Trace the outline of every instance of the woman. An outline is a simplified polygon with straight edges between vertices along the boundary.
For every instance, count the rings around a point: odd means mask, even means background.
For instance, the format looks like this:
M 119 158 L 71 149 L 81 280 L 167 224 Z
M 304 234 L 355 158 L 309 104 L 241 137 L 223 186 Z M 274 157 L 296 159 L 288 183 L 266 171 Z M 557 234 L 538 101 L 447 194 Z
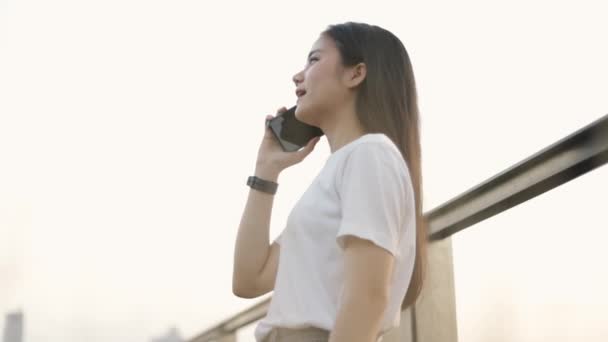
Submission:
M 256 340 L 268 342 L 281 341 L 377 341 L 388 330 L 399 325 L 400 311 L 415 301 L 422 285 L 426 235 L 422 213 L 421 162 L 418 109 L 414 76 L 407 52 L 400 40 L 390 32 L 377 26 L 351 22 L 328 27 L 313 44 L 305 68 L 293 77 L 298 98 L 295 116 L 301 121 L 321 128 L 327 137 L 331 152 L 322 169 L 294 207 L 280 236 L 269 246 L 269 228 L 274 191 L 261 188 L 251 189 L 241 221 L 236 242 L 233 276 L 233 293 L 239 297 L 254 298 L 275 290 L 266 316 L 255 329 Z M 258 151 L 255 176 L 275 187 L 281 171 L 303 160 L 313 149 L 320 138 L 312 139 L 301 151 L 284 153 L 268 128 Z

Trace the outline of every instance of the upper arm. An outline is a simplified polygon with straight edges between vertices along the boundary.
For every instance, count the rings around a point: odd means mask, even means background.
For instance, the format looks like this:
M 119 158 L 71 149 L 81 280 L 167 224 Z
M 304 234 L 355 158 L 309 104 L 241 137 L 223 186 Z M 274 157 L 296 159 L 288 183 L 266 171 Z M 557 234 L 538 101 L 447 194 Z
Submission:
M 260 296 L 269 292 L 273 290 L 276 279 L 277 272 L 280 253 L 280 246 L 281 245 L 274 241 L 270 247 L 270 252 L 265 264 L 256 279 L 255 286 L 255 297 Z
M 392 254 L 385 249 L 376 245 L 370 241 L 353 236 L 346 236 L 344 239 L 344 244 L 345 294 L 348 297 L 355 298 L 363 296 L 369 296 L 373 298 L 380 298 L 387 299 L 389 293 L 394 264 L 394 258 Z

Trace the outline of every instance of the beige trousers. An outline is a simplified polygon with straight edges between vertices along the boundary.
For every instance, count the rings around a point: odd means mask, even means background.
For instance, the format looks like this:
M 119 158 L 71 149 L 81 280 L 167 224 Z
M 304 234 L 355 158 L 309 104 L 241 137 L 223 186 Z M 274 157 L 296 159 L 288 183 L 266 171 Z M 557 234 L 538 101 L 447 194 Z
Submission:
M 330 334 L 330 332 L 320 328 L 312 327 L 297 329 L 274 327 L 262 342 L 328 342 Z M 382 342 L 382 336 L 377 338 L 377 342 Z
M 312 327 L 297 329 L 284 328 L 278 327 L 274 327 L 271 331 L 263 341 L 264 342 L 327 342 L 329 339 L 330 332 L 326 330 L 320 328 Z

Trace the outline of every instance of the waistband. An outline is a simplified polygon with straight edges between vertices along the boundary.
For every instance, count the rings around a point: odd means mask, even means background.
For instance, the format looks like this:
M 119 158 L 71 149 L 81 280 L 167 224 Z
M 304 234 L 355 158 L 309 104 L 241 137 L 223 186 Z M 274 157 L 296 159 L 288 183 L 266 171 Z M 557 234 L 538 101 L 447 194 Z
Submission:
M 299 328 L 294 328 L 274 327 L 266 337 L 264 338 L 262 342 L 328 342 L 330 335 L 330 331 L 320 328 L 315 327 Z M 376 341 L 381 342 L 384 336 L 380 335 Z
M 327 342 L 331 333 L 327 330 L 315 327 L 297 328 L 292 328 L 274 327 L 262 342 Z

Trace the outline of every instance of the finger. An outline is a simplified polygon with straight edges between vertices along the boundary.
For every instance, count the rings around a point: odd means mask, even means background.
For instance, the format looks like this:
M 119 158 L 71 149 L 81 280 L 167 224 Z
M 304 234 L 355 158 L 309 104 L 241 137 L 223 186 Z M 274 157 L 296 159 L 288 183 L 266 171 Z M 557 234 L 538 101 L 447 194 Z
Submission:
M 320 137 L 316 137 L 312 139 L 311 139 L 304 148 L 296 152 L 300 158 L 304 158 L 309 154 L 310 154 L 320 139 Z
M 286 107 L 282 107 L 277 110 L 277 114 L 282 114 L 282 113 L 287 111 L 287 108 Z

